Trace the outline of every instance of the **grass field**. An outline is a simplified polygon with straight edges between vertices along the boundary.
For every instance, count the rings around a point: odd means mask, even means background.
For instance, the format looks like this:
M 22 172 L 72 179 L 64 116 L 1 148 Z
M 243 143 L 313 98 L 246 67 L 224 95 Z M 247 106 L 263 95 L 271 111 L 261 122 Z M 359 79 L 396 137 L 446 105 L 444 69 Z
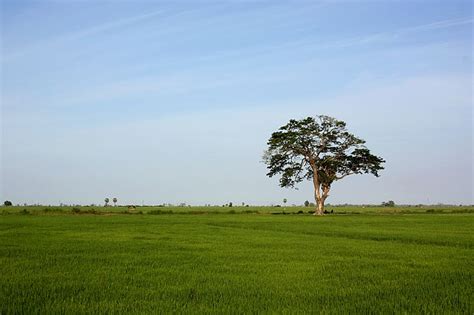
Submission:
M 259 210 L 255 208 L 240 209 L 265 213 L 219 214 L 176 214 L 145 215 L 154 209 L 143 209 L 143 215 L 121 214 L 117 206 L 118 214 L 91 215 L 82 207 L 76 216 L 71 209 L 26 209 L 30 215 L 22 215 L 24 207 L 11 207 L 0 216 L 0 313 L 152 313 L 160 312 L 193 313 L 308 313 L 449 313 L 472 314 L 474 295 L 474 213 L 452 213 L 457 207 L 436 212 L 419 208 L 419 213 L 396 214 L 406 210 L 375 211 L 364 214 L 347 214 L 365 211 L 346 209 L 345 214 L 316 217 L 309 215 L 270 215 L 275 209 Z M 297 212 L 292 207 L 287 212 Z
M 12 206 L 8 207 L 0 207 L 0 215 L 17 214 L 49 215 L 78 214 L 152 214 L 156 215 L 163 214 L 307 214 L 314 211 L 314 207 L 294 206 L 280 206 L 276 207 L 268 206 L 236 206 L 232 207 L 210 206 L 186 206 L 182 207 L 176 206 L 139 206 L 132 208 L 125 206 L 111 206 L 107 207 L 99 206 Z M 439 213 L 474 213 L 474 206 L 402 206 L 392 207 L 370 206 L 327 206 L 325 210 L 334 211 L 334 214 L 411 214 L 415 213 L 420 214 L 424 213 L 428 214 Z

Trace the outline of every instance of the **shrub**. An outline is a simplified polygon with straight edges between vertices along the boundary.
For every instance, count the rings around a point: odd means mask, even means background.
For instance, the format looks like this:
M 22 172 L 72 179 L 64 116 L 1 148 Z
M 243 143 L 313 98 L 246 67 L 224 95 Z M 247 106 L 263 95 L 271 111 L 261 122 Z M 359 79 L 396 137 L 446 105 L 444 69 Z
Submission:
M 81 212 L 80 208 L 76 207 L 73 207 L 71 210 L 72 213 L 77 214 Z
M 296 213 L 298 214 L 302 214 L 305 213 L 301 210 L 300 210 Z
M 12 202 L 8 200 L 4 201 L 4 206 L 12 206 Z
M 24 210 L 20 211 L 20 214 L 27 215 L 31 213 L 26 209 L 22 209 Z

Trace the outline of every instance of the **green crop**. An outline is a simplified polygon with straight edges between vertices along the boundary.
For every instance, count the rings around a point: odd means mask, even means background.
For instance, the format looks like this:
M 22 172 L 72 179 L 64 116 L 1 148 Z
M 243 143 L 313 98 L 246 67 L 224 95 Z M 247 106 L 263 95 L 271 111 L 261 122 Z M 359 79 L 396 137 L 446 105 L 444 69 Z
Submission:
M 74 210 L 45 211 L 28 209 L 23 215 L 21 206 L 15 214 L 0 215 L 0 313 L 170 313 L 372 313 L 376 314 L 393 313 L 456 313 L 473 314 L 474 251 L 474 215 L 469 213 L 447 214 L 428 213 L 400 215 L 332 215 L 316 217 L 307 214 L 279 215 L 249 213 L 238 214 L 245 210 L 272 213 L 256 208 L 223 208 L 219 211 L 235 210 L 237 214 L 177 214 L 178 210 L 164 207 L 159 215 L 148 214 L 150 209 L 139 209 L 143 214 L 124 214 L 100 215 Z M 288 207 L 287 212 L 297 212 Z

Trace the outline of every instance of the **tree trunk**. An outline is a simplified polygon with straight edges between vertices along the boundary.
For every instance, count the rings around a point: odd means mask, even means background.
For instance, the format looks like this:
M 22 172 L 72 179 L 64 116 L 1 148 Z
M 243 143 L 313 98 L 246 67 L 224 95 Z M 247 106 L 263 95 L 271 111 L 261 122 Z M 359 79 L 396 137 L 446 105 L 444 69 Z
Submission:
M 314 195 L 317 206 L 315 210 L 314 215 L 323 215 L 323 210 L 320 210 L 324 208 L 324 202 L 321 195 L 319 178 L 318 177 L 317 168 L 314 162 L 312 162 L 311 165 L 313 172 Z
M 322 199 L 318 202 L 317 207 L 317 215 L 324 215 L 324 200 Z
M 315 215 L 324 215 L 324 209 L 325 201 L 329 195 L 330 187 L 331 186 L 324 185 L 322 188 L 322 196 L 321 193 L 319 191 L 319 187 L 317 188 L 315 188 L 315 198 L 317 206 L 315 210 L 314 216 Z
M 313 215 L 324 215 L 324 200 L 321 198 L 316 198 L 316 206 L 315 211 Z
M 323 215 L 324 207 L 324 199 L 321 195 L 319 191 L 319 186 L 317 189 L 315 186 L 315 192 L 314 196 L 315 198 L 316 204 L 315 213 L 314 211 L 313 215 Z

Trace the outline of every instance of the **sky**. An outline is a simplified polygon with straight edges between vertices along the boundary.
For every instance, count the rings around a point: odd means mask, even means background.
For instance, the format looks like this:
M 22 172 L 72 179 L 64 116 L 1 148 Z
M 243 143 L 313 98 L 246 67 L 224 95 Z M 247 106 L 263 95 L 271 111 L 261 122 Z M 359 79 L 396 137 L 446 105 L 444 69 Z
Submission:
M 278 178 L 269 178 L 262 157 L 270 134 L 289 120 L 324 114 L 344 120 L 351 132 L 366 140 L 368 149 L 387 160 L 379 178 L 368 175 L 352 176 L 334 184 L 327 203 L 377 204 L 391 199 L 398 204 L 473 204 L 473 10 L 471 1 L 75 1 L 35 1 L 1 0 L 1 36 L 1 177 L 0 198 L 17 204 L 101 204 L 105 197 L 118 198 L 120 204 L 139 204 L 184 203 L 195 205 L 227 203 L 261 205 L 279 204 L 286 197 L 289 204 L 301 204 L 313 196 L 312 182 L 302 182 L 296 190 L 278 187 Z

